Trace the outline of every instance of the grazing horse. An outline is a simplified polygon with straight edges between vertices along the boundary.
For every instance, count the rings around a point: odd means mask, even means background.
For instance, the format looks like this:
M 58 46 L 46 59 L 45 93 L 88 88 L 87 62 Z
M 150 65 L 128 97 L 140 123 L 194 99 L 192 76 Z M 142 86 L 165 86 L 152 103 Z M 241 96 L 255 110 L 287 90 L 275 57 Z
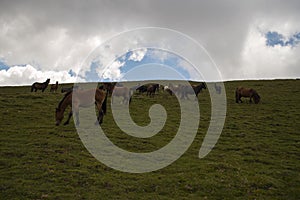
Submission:
M 257 104 L 258 104 L 260 100 L 260 96 L 258 94 L 254 89 L 250 88 L 238 87 L 235 92 L 236 102 L 237 103 L 241 102 L 242 103 L 241 97 L 249 97 L 250 99 L 250 103 L 252 103 L 252 98 L 254 99 L 254 103 Z
M 124 105 L 125 103 L 129 103 L 130 105 L 131 99 L 130 89 L 126 87 L 122 86 L 124 87 L 119 87 L 115 86 L 113 90 L 112 97 L 112 103 L 114 103 L 114 98 L 117 97 L 123 97 L 123 101 Z
M 50 92 L 56 92 L 58 88 L 58 81 L 56 81 L 56 84 L 51 85 Z
M 148 86 L 144 85 L 140 86 L 135 90 L 137 91 L 141 94 L 142 93 L 147 92 L 147 90 Z
M 97 90 L 93 89 L 89 90 L 73 90 L 66 93 L 64 97 L 59 103 L 57 108 L 56 109 L 56 125 L 58 126 L 61 122 L 63 119 L 65 110 L 69 106 L 73 107 L 72 106 L 72 99 L 75 113 L 76 121 L 76 125 L 79 125 L 79 107 L 87 107 L 96 104 L 97 109 L 98 111 L 98 115 L 96 123 L 102 124 L 104 115 L 106 112 L 107 93 L 105 94 L 104 90 L 96 89 Z M 69 121 L 72 116 L 73 113 L 71 109 L 67 121 L 63 124 L 65 125 L 69 124 Z M 94 98 L 88 98 L 93 96 L 94 94 Z
M 65 93 L 66 92 L 67 93 L 74 90 L 78 89 L 79 87 L 78 86 L 72 87 L 74 86 L 67 88 L 65 87 L 61 89 L 61 93 Z M 99 87 L 99 89 L 100 89 L 100 88 Z
M 194 86 L 193 84 L 192 88 L 188 86 L 180 86 L 181 96 L 182 99 L 186 97 L 188 99 L 189 99 L 187 95 L 190 94 L 196 93 L 194 94 L 196 94 L 196 98 L 198 98 L 198 94 L 200 93 L 202 89 L 206 89 L 206 87 L 205 83 L 199 83 L 201 84 Z
M 179 95 L 180 94 L 180 90 L 181 86 L 179 85 L 175 85 L 175 86 L 171 83 L 169 83 L 169 86 L 165 86 L 169 88 L 165 90 L 171 95 L 175 94 Z
M 164 85 L 163 90 L 168 93 L 169 93 L 172 97 L 173 93 L 170 87 L 169 86 L 165 86 Z
M 151 96 L 154 97 L 155 92 L 158 91 L 159 91 L 159 84 L 151 84 L 153 85 L 149 85 L 147 88 L 147 97 L 149 94 L 150 98 Z
M 220 86 L 215 83 L 214 86 L 217 94 L 221 94 L 221 86 Z
M 42 83 L 36 82 L 32 84 L 31 88 L 31 92 L 33 92 L 35 89 L 35 93 L 37 90 L 42 90 L 43 93 L 44 91 L 47 87 L 50 81 L 50 79 L 47 79 L 46 81 Z

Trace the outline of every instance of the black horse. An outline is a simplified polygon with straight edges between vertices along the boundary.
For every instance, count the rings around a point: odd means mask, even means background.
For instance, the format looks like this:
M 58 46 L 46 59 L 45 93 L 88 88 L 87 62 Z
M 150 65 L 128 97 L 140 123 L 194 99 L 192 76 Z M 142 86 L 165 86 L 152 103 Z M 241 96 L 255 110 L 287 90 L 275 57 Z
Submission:
M 47 87 L 50 81 L 50 79 L 47 79 L 46 81 L 42 83 L 36 82 L 32 84 L 31 88 L 31 92 L 35 91 L 36 92 L 38 90 L 42 90 L 43 93 L 44 91 Z
M 139 87 L 135 90 L 137 91 L 141 94 L 142 93 L 147 92 L 148 85 L 147 87 L 147 85 L 143 85 L 141 86 L 137 86 Z

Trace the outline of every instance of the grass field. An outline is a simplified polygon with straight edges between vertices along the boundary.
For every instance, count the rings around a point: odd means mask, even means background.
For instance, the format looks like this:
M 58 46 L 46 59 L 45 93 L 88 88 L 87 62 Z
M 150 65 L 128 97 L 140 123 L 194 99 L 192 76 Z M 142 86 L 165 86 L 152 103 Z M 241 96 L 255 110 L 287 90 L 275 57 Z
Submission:
M 300 99 L 300 80 L 273 80 L 271 81 L 234 81 L 225 83 L 227 95 L 227 115 L 225 125 L 221 136 L 213 150 L 203 159 L 198 159 L 198 153 L 209 124 L 210 116 L 210 98 L 207 90 L 200 94 L 199 101 L 201 112 L 201 119 L 197 136 L 192 144 L 182 157 L 170 165 L 160 170 L 142 174 L 134 174 L 117 171 L 106 166 L 98 161 L 86 150 L 78 136 L 73 122 L 67 126 L 55 126 L 55 108 L 64 95 L 60 93 L 49 93 L 49 87 L 45 93 L 31 93 L 29 87 L 0 87 L 0 104 L 1 110 L 0 123 L 1 141 L 0 148 L 1 160 L 0 199 L 300 199 Z M 130 110 L 132 117 L 138 125 L 145 125 L 150 122 L 148 115 L 148 108 L 154 103 L 159 103 L 165 106 L 168 114 L 168 120 L 163 130 L 153 137 L 146 139 L 134 138 L 123 133 L 115 124 L 110 110 L 105 117 L 103 127 L 108 136 L 115 144 L 124 149 L 136 152 L 150 152 L 166 145 L 175 135 L 180 119 L 178 101 L 167 94 L 161 93 L 154 98 L 150 98 L 143 95 L 135 95 Z M 241 85 L 255 88 L 262 97 L 261 101 L 258 105 L 248 103 L 236 104 L 234 98 L 234 91 L 236 87 Z

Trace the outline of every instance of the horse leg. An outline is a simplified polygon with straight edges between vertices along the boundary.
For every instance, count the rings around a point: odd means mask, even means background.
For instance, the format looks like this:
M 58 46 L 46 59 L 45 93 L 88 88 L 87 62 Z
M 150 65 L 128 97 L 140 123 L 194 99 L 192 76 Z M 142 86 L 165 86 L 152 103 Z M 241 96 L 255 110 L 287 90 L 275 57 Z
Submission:
M 241 97 L 238 93 L 236 96 L 236 103 L 243 103 L 243 100 L 242 102 Z
M 239 95 L 237 91 L 236 90 L 235 95 L 236 103 L 239 103 Z
M 98 116 L 96 121 L 95 124 L 95 125 L 99 125 L 97 124 L 101 125 L 103 122 L 104 113 L 102 109 L 101 108 L 98 112 Z
M 199 92 L 194 93 L 196 94 L 195 99 L 196 100 L 198 100 L 198 96 Z
M 80 122 L 79 121 L 79 111 L 77 111 L 79 110 L 75 111 L 75 121 L 76 119 L 75 124 L 77 126 L 79 126 Z
M 75 114 L 75 125 L 78 126 L 79 126 L 80 122 L 79 121 L 79 106 L 78 102 L 73 102 L 73 106 Z
M 73 114 L 72 109 L 69 113 L 68 118 L 66 122 L 63 124 L 65 125 L 69 124 L 70 118 L 71 118 Z
M 96 121 L 95 124 L 95 125 L 100 124 L 102 124 L 103 120 L 104 113 L 102 109 L 102 105 L 96 102 L 95 103 L 95 104 L 97 108 L 98 112 L 98 116 Z
M 178 93 L 181 93 L 181 99 L 184 99 L 184 92 L 182 91 Z

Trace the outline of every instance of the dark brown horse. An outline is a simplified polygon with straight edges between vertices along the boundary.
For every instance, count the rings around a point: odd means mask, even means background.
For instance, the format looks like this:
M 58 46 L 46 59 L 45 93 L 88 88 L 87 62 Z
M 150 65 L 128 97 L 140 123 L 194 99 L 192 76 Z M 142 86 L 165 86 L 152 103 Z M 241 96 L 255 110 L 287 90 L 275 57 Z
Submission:
M 56 81 L 56 84 L 51 85 L 50 92 L 56 92 L 58 88 L 58 81 Z
M 106 82 L 102 84 L 103 88 L 104 89 L 111 95 L 113 92 L 115 85 L 116 87 L 116 82 Z
M 194 93 L 196 94 L 196 98 L 198 98 L 198 94 L 200 93 L 202 89 L 206 89 L 206 84 L 204 83 L 200 83 L 200 84 L 195 86 L 194 84 L 192 87 L 186 86 L 180 86 L 179 89 L 180 87 L 181 96 L 182 100 L 183 98 L 187 98 L 188 100 L 188 96 L 186 95 L 190 94 L 194 94 Z
M 76 125 L 79 125 L 79 107 L 87 107 L 96 104 L 96 105 L 98 112 L 97 123 L 101 124 L 103 121 L 104 114 L 106 114 L 106 109 L 107 95 L 108 93 L 104 94 L 106 93 L 102 90 L 98 89 L 93 89 L 89 90 L 73 90 L 65 94 L 64 98 L 60 101 L 57 108 L 56 109 L 56 123 L 57 127 L 60 124 L 64 117 L 64 113 L 67 107 L 70 106 L 72 107 L 72 99 L 74 108 L 73 109 L 75 113 L 76 121 Z M 71 109 L 68 118 L 64 125 L 69 124 L 69 121 L 72 116 L 73 113 Z M 94 95 L 95 95 L 94 98 L 90 98 Z
M 250 103 L 252 102 L 252 98 L 254 99 L 254 103 L 257 104 L 258 104 L 260 100 L 260 96 L 258 94 L 254 89 L 250 88 L 238 87 L 235 92 L 236 102 L 237 103 L 241 102 L 242 103 L 241 97 L 246 97 L 250 98 Z
M 50 81 L 50 79 L 47 79 L 46 81 L 42 83 L 36 82 L 32 84 L 31 88 L 31 92 L 35 91 L 36 92 L 38 90 L 42 90 L 43 93 L 44 91 L 47 87 Z
M 147 97 L 149 94 L 150 98 L 151 96 L 154 97 L 155 92 L 158 91 L 159 93 L 159 84 L 152 84 L 148 86 L 147 89 Z

